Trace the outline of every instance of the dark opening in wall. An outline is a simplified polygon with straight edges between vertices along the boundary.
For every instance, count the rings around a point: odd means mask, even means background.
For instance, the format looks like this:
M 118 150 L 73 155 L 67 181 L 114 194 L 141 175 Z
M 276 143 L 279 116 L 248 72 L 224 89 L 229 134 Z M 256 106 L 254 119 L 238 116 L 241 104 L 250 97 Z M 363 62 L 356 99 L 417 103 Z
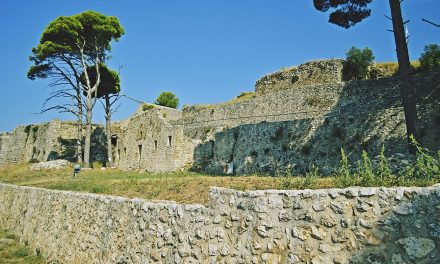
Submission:
M 158 147 L 158 143 L 156 139 L 154 142 L 154 148 L 156 151 Z
M 168 136 L 168 146 L 171 147 L 172 145 L 172 136 Z
M 142 155 L 142 145 L 138 145 L 138 151 L 139 163 L 141 161 Z
M 121 157 L 121 151 L 122 150 L 118 149 L 118 157 L 116 158 L 120 159 Z
M 117 135 L 116 137 L 115 135 L 111 137 L 111 143 L 113 147 L 116 147 L 117 145 L 117 139 L 118 141 Z
M 124 147 L 124 155 L 127 156 L 127 149 L 128 148 Z

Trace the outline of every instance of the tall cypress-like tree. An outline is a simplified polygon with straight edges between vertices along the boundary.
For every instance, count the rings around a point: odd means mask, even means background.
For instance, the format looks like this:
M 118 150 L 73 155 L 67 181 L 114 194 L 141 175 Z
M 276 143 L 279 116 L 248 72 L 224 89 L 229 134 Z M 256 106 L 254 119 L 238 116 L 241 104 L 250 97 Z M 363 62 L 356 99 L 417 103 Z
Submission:
M 411 135 L 415 137 L 416 141 L 420 141 L 417 131 L 417 125 L 418 121 L 416 103 L 416 94 L 415 89 L 412 83 L 410 62 L 404 25 L 401 9 L 401 0 L 389 0 L 393 30 L 399 66 L 399 76 L 401 83 L 400 88 L 405 117 L 407 131 L 408 149 L 410 154 L 415 154 L 417 150 L 410 138 Z M 331 12 L 329 16 L 329 22 L 347 29 L 355 25 L 371 15 L 371 11 L 368 7 L 373 0 L 313 0 L 315 8 L 322 12 Z

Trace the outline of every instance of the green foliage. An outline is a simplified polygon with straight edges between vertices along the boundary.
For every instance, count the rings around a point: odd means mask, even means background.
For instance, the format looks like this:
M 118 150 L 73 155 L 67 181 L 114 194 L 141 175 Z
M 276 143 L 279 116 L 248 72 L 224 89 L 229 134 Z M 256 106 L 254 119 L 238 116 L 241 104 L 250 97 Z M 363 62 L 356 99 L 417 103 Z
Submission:
M 110 41 L 117 40 L 125 33 L 116 17 L 108 16 L 92 11 L 85 12 L 71 16 L 61 16 L 52 21 L 44 31 L 40 40 L 40 44 L 33 50 L 35 57 L 31 58 L 42 61 L 54 56 L 58 56 L 61 54 L 73 54 L 78 52 L 83 46 L 85 54 L 96 54 L 96 47 L 100 48 L 99 52 L 111 51 Z
M 417 148 L 417 156 L 414 173 L 414 177 L 428 180 L 435 179 L 440 179 L 440 150 L 438 154 L 437 153 L 437 158 L 430 155 L 427 149 L 421 147 L 419 143 L 416 142 L 414 136 L 411 134 L 410 138 L 412 142 Z
M 422 54 L 419 60 L 420 60 L 421 68 L 424 69 L 431 69 L 438 68 L 440 65 L 440 46 L 435 44 L 429 44 L 431 45 L 426 45 Z
M 383 144 L 381 150 L 379 157 L 379 163 L 375 173 L 379 179 L 380 182 L 384 182 L 386 180 L 391 178 L 392 177 L 392 173 L 389 167 L 388 162 L 385 156 L 384 151 L 385 153 L 385 148 Z
M 372 186 L 376 183 L 375 179 L 375 175 L 374 175 L 372 166 L 371 161 L 366 151 L 362 151 L 362 163 L 361 161 L 358 167 L 358 175 L 360 182 L 361 186 Z
M 27 134 L 29 134 L 32 128 L 32 125 L 28 125 L 24 128 L 24 132 Z
M 124 30 L 116 17 L 108 16 L 92 11 L 85 12 L 71 16 L 62 16 L 55 19 L 47 26 L 42 34 L 38 45 L 32 49 L 32 55 L 29 59 L 34 63 L 30 68 L 27 74 L 28 78 L 33 80 L 37 78 L 59 78 L 64 73 L 66 69 L 74 76 L 78 76 L 79 72 L 78 68 L 83 68 L 74 65 L 74 61 L 79 60 L 81 55 L 85 55 L 86 63 L 88 63 L 98 56 L 102 61 L 107 57 L 106 53 L 111 51 L 110 41 L 117 41 L 124 34 Z M 74 81 L 70 85 L 76 85 Z
M 344 28 L 349 28 L 355 25 L 360 22 L 364 19 L 370 16 L 371 10 L 367 7 L 373 0 L 346 0 L 342 1 L 328 0 L 313 0 L 315 8 L 322 12 L 326 12 L 332 10 L 329 17 L 329 22 L 337 25 Z
M 304 179 L 300 185 L 300 188 L 303 189 L 310 189 L 314 188 L 319 177 L 320 177 L 319 173 L 319 169 L 314 163 L 310 168 L 308 174 L 307 172 L 304 178 Z
M 13 253 L 14 256 L 17 257 L 22 258 L 28 256 L 30 254 L 28 249 L 26 248 L 20 248 L 18 249 L 14 252 Z
M 366 79 L 369 73 L 369 66 L 373 63 L 374 57 L 373 53 L 368 47 L 362 50 L 355 47 L 352 47 L 346 54 L 346 59 L 344 63 L 343 74 L 345 80 L 361 80 Z
M 179 100 L 174 93 L 166 91 L 164 92 L 162 92 L 158 97 L 155 102 L 155 104 L 171 108 L 177 108 L 179 104 Z
M 145 111 L 147 111 L 155 108 L 155 106 L 151 104 L 143 104 L 142 106 L 142 110 Z
M 336 185 L 336 186 L 341 187 L 347 187 L 351 185 L 352 181 L 352 177 L 350 172 L 350 168 L 349 164 L 348 159 L 343 148 L 341 148 L 341 158 L 340 165 L 341 165 L 335 179 Z
M 107 95 L 116 94 L 120 92 L 120 81 L 119 74 L 115 71 L 110 69 L 105 65 L 101 63 L 98 70 L 100 75 L 100 82 L 97 91 L 97 98 L 102 98 Z M 89 66 L 87 69 L 87 74 L 90 81 L 91 88 L 95 85 L 97 80 L 97 71 L 95 66 Z M 87 87 L 86 82 L 86 77 L 84 71 L 81 75 L 80 80 L 83 86 L 83 87 Z

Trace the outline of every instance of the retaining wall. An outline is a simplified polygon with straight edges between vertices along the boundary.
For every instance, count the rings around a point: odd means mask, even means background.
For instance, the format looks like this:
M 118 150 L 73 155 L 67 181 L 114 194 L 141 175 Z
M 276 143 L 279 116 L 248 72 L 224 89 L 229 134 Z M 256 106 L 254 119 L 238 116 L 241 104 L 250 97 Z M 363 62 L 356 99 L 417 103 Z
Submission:
M 211 188 L 209 206 L 176 204 L 171 202 L 153 203 L 145 200 L 41 189 L 0 184 L 0 226 L 9 230 L 49 260 L 61 263 L 314 263 L 433 263 L 440 263 L 440 186 L 425 188 L 361 188 L 291 191 L 253 191 L 243 192 L 219 188 Z

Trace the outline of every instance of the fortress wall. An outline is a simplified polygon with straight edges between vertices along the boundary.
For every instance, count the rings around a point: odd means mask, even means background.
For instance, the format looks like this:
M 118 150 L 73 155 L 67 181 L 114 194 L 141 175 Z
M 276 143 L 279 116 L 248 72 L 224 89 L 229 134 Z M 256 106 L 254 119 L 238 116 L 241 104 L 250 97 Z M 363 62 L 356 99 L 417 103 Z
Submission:
M 283 174 L 287 172 L 304 173 L 314 164 L 320 168 L 320 172 L 326 175 L 338 170 L 340 159 L 340 149 L 344 148 L 350 160 L 355 163 L 365 149 L 373 159 L 378 154 L 384 144 L 387 156 L 398 153 L 406 154 L 406 128 L 400 96 L 399 81 L 394 78 L 384 78 L 379 80 L 359 81 L 295 88 L 259 95 L 252 99 L 234 104 L 225 104 L 217 105 L 210 109 L 184 112 L 184 131 L 187 137 L 195 139 L 199 142 L 194 152 L 194 170 L 217 174 L 224 173 L 233 166 L 235 174 Z M 438 71 L 416 75 L 414 82 L 419 95 L 419 115 L 421 131 L 421 140 L 424 146 L 435 152 L 440 149 L 440 129 L 439 83 L 433 80 L 440 78 Z
M 14 233 L 22 243 L 28 243 L 32 249 L 39 252 L 50 261 L 61 263 L 301 263 L 362 263 L 368 260 L 373 263 L 440 263 L 440 190 L 439 186 L 426 188 L 360 188 L 293 191 L 252 191 L 242 192 L 218 188 L 211 188 L 209 206 L 149 202 L 145 200 L 41 189 L 0 184 L 0 226 Z
M 75 160 L 76 143 L 77 133 L 77 128 L 74 122 L 54 120 L 47 123 L 36 125 L 18 126 L 12 133 L 5 136 L 0 151 L 0 166 L 11 164 L 34 161 L 46 161 L 61 158 Z M 104 144 L 105 140 L 102 127 L 98 126 L 94 126 L 92 134 L 92 151 L 91 155 L 93 160 L 100 160 L 105 161 L 106 157 Z
M 395 79 L 389 78 L 378 80 L 309 86 L 305 86 L 293 89 L 279 91 L 257 96 L 248 100 L 235 103 L 214 105 L 200 109 L 196 107 L 186 109 L 183 113 L 183 118 L 172 123 L 177 124 L 182 124 L 189 132 L 189 136 L 192 129 L 200 127 L 226 127 L 230 128 L 242 124 L 253 124 L 263 122 L 274 122 L 294 120 L 309 118 L 321 117 L 334 114 L 371 111 L 376 111 L 395 106 L 400 106 L 399 88 Z
M 341 83 L 343 78 L 343 64 L 344 60 L 340 59 L 328 59 L 330 60 L 311 61 L 296 67 L 287 68 L 271 74 L 266 75 L 256 82 L 255 91 L 259 94 L 264 94 L 289 89 L 293 89 L 313 85 L 337 83 Z
M 313 164 L 319 167 L 319 173 L 327 175 L 336 171 L 340 165 L 340 148 L 344 148 L 346 153 L 353 164 L 361 157 L 362 150 L 366 150 L 372 158 L 379 154 L 383 144 L 387 155 L 399 153 L 406 153 L 406 131 L 402 109 L 389 109 L 378 113 L 359 116 L 353 115 L 334 117 L 305 119 L 288 121 L 241 125 L 215 134 L 213 140 L 207 141 L 198 145 L 195 150 L 194 169 L 204 172 L 215 174 L 224 174 L 233 163 L 233 173 L 239 175 L 254 174 L 283 175 L 287 173 L 302 174 L 308 171 Z
M 145 170 L 155 172 L 168 172 L 175 171 L 183 167 L 192 160 L 192 150 L 194 147 L 190 139 L 184 137 L 182 128 L 170 125 L 170 120 L 175 120 L 181 117 L 181 112 L 177 110 L 162 108 L 155 108 L 145 111 L 140 111 L 127 122 L 127 125 L 121 133 L 118 139 L 116 159 L 118 167 L 125 170 Z

